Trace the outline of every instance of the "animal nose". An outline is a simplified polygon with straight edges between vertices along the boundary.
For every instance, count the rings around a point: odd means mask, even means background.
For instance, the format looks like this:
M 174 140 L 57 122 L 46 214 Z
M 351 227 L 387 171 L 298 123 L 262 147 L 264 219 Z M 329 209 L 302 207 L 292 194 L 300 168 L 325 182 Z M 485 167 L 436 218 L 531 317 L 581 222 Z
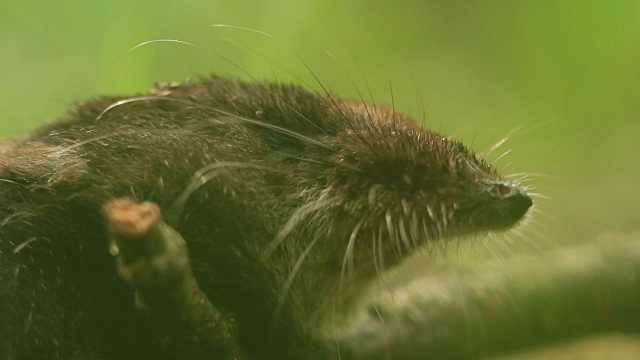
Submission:
M 511 209 L 513 215 L 518 218 L 524 215 L 531 206 L 533 202 L 525 190 L 521 186 L 502 183 L 500 184 L 496 184 L 497 189 L 496 190 L 503 201 L 507 203 L 507 208 Z
M 519 218 L 525 214 L 532 205 L 532 199 L 521 186 L 507 183 L 494 183 L 489 190 L 491 196 L 499 199 L 499 201 L 503 202 L 506 208 L 509 209 L 514 218 Z
M 532 201 L 531 197 L 527 194 L 523 188 L 519 186 L 512 186 L 513 190 L 510 194 L 505 197 L 505 200 L 509 202 L 511 207 L 513 211 L 521 216 L 525 214 L 532 205 Z

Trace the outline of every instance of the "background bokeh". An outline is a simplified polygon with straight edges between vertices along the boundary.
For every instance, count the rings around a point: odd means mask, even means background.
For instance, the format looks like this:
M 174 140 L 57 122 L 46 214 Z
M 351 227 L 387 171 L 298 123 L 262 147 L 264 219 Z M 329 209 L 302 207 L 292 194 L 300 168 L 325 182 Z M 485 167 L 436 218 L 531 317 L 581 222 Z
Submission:
M 58 1 L 0 0 L 0 133 L 5 137 L 23 133 L 63 113 L 74 101 L 100 94 L 145 92 L 156 81 L 178 80 L 212 73 L 302 83 L 319 88 L 298 54 L 328 88 L 346 96 L 359 97 L 358 92 L 378 103 L 391 103 L 430 127 L 462 139 L 480 152 L 515 129 L 507 143 L 491 154 L 491 160 L 511 149 L 496 165 L 508 172 L 531 174 L 536 191 L 547 197 L 537 199 L 539 212 L 526 230 L 528 242 L 542 248 L 591 239 L 605 232 L 630 232 L 640 228 L 640 1 L 514 1 L 510 0 L 478 1 L 419 0 L 411 1 L 349 0 L 300 1 L 287 0 L 183 1 L 154 0 L 94 2 L 74 0 Z M 279 40 L 242 30 L 212 27 L 217 22 L 263 30 Z M 128 51 L 139 43 L 157 39 L 177 39 L 196 44 L 202 48 L 173 43 L 155 43 Z

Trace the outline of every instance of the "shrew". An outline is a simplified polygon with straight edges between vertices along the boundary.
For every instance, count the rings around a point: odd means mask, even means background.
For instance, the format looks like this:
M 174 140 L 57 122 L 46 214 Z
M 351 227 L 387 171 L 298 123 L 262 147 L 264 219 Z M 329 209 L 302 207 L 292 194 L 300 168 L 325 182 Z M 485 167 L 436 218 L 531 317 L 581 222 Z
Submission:
M 313 335 L 369 282 L 425 244 L 435 244 L 457 236 L 507 229 L 519 223 L 533 203 L 523 188 L 504 177 L 462 144 L 416 125 L 410 118 L 389 108 L 308 91 L 297 86 L 251 83 L 217 77 L 183 84 L 162 84 L 143 97 L 99 97 L 74 107 L 66 116 L 21 138 L 4 142 L 0 157 L 0 357 L 10 359 L 177 359 L 186 358 L 309 359 L 330 357 L 334 350 Z M 114 240 L 113 219 L 105 220 L 103 207 L 115 199 L 157 205 L 167 225 L 183 238 L 188 249 L 187 275 L 195 277 L 194 286 L 221 316 L 210 332 L 227 327 L 237 328 L 227 335 L 232 352 L 212 350 L 202 355 L 180 354 L 162 318 L 171 318 L 176 306 L 145 312 L 139 302 L 181 297 L 170 287 L 144 299 L 144 286 L 127 280 L 121 268 L 131 254 L 122 255 Z M 202 341 L 186 336 L 184 341 Z

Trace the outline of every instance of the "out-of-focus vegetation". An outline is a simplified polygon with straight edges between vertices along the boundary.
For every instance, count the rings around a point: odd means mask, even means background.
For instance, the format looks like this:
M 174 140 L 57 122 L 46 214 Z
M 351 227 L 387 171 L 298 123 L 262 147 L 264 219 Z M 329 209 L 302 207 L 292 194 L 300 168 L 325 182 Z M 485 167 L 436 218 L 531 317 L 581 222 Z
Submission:
M 5 136 L 20 134 L 63 113 L 74 101 L 105 93 L 128 93 L 146 91 L 155 80 L 175 80 L 212 73 L 255 78 L 300 82 L 319 88 L 296 54 L 300 55 L 325 86 L 344 95 L 372 99 L 378 103 L 391 103 L 430 127 L 461 138 L 480 152 L 516 128 L 509 141 L 489 157 L 495 159 L 508 149 L 513 150 L 496 163 L 507 172 L 530 172 L 536 191 L 551 198 L 538 198 L 538 210 L 526 238 L 541 247 L 591 239 L 606 231 L 627 232 L 640 227 L 640 2 L 634 1 L 498 1 L 484 2 L 431 0 L 399 1 L 344 0 L 292 1 L 281 0 L 193 1 L 126 1 L 92 2 L 73 0 L 57 2 L 5 0 L 0 3 L 0 80 L 0 133 Z M 154 39 L 178 39 L 196 44 L 207 50 L 175 43 L 154 43 L 127 52 L 137 44 Z M 243 30 L 211 27 L 218 22 L 263 30 L 280 40 Z

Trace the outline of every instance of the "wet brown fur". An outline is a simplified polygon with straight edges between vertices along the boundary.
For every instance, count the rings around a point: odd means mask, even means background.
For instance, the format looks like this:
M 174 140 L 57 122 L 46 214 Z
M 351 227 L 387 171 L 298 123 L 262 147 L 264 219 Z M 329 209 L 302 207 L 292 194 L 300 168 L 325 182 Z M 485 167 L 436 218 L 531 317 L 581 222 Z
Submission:
M 116 276 L 100 208 L 108 199 L 125 196 L 159 203 L 167 220 L 186 238 L 197 279 L 214 304 L 234 313 L 239 324 L 241 345 L 248 358 L 326 358 L 336 351 L 328 344 L 317 344 L 313 335 L 368 282 L 426 243 L 437 243 L 453 236 L 508 228 L 519 221 L 531 203 L 527 196 L 461 144 L 416 125 L 411 119 L 391 109 L 279 84 L 260 84 L 214 77 L 184 84 L 161 84 L 144 97 L 102 97 L 75 106 L 68 115 L 22 138 L 4 143 L 0 158 L 0 326 L 0 353 L 19 359 L 167 359 L 146 320 L 133 309 L 132 291 Z

